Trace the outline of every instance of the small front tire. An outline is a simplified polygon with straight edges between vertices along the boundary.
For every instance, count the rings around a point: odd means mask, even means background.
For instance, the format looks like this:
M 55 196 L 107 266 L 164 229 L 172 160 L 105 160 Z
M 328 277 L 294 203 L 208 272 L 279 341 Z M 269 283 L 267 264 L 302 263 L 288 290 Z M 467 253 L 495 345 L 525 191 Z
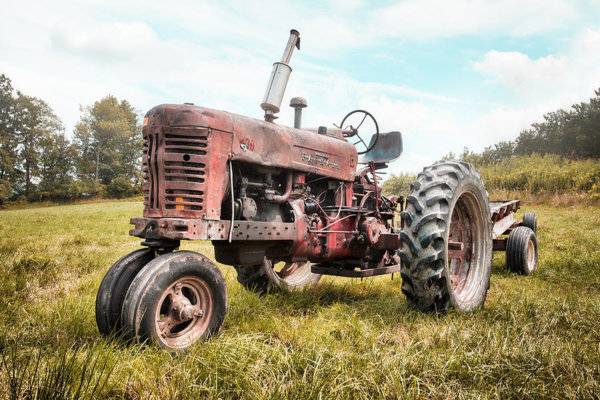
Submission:
M 226 283 L 220 270 L 207 258 L 200 254 L 188 251 L 180 251 L 159 256 L 148 264 L 133 281 L 126 296 L 122 310 L 122 320 L 131 337 L 140 343 L 153 342 L 164 348 L 175 351 L 186 349 L 199 340 L 206 339 L 218 332 L 223 323 L 227 309 Z
M 123 328 L 121 321 L 121 311 L 124 299 L 132 281 L 142 268 L 154 258 L 154 252 L 150 249 L 146 248 L 134 251 L 122 257 L 112 265 L 103 278 L 97 293 L 95 307 L 96 320 L 99 331 L 102 335 L 107 336 L 113 333 L 121 333 Z

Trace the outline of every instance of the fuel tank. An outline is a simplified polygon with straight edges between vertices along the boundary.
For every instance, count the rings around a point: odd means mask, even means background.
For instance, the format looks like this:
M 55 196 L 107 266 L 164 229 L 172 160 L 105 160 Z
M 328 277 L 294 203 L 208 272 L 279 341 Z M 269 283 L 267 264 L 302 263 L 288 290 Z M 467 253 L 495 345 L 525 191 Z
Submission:
M 158 106 L 150 110 L 146 115 L 144 125 L 148 126 L 205 128 L 231 135 L 228 152 L 233 160 L 318 174 L 344 181 L 353 181 L 357 163 L 357 153 L 355 147 L 344 139 L 338 131 L 333 130 L 328 134 L 320 134 L 310 130 L 297 129 L 231 113 L 186 104 L 182 105 L 167 104 Z

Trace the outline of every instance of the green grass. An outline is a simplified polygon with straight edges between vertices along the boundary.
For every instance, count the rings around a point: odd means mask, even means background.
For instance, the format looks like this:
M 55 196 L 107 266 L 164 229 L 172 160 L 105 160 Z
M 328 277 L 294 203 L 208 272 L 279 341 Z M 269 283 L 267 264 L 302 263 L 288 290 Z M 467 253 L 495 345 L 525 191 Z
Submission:
M 229 312 L 220 335 L 196 346 L 188 354 L 174 356 L 151 346 L 130 345 L 100 337 L 95 326 L 94 307 L 95 293 L 104 273 L 115 259 L 138 247 L 138 240 L 127 236 L 129 216 L 141 215 L 141 205 L 135 202 L 106 202 L 0 212 L 0 391 L 4 398 L 66 398 L 121 398 L 134 399 L 199 398 L 299 399 L 320 398 L 352 399 L 383 398 L 600 398 L 600 207 L 552 208 L 544 205 L 532 208 L 539 215 L 540 267 L 534 276 L 522 277 L 504 271 L 502 254 L 495 257 L 491 285 L 485 309 L 471 314 L 425 315 L 409 309 L 400 289 L 399 276 L 357 280 L 325 278 L 315 290 L 290 294 L 275 293 L 260 297 L 239 287 L 232 268 L 221 266 L 228 284 Z M 189 242 L 182 247 L 212 256 L 210 244 Z

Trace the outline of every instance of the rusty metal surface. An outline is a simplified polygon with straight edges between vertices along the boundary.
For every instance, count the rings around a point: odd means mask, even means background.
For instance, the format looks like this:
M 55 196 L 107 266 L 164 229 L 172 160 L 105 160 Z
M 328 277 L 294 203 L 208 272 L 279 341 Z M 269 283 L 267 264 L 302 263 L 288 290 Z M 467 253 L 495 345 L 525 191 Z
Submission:
M 143 168 L 145 183 L 143 188 L 145 201 L 144 217 L 168 217 L 220 219 L 220 209 L 228 184 L 227 159 L 314 173 L 346 181 L 353 181 L 357 158 L 355 147 L 337 136 L 317 135 L 310 131 L 281 126 L 251 118 L 225 112 L 188 105 L 161 105 L 150 110 L 146 115 L 143 129 L 144 145 Z
M 144 217 L 169 217 L 219 219 L 221 204 L 227 184 L 226 162 L 232 139 L 230 133 L 198 126 L 167 126 L 158 124 L 171 116 L 167 111 L 155 108 L 147 114 L 147 125 L 143 127 L 144 149 L 143 163 L 144 183 L 143 187 L 144 199 Z M 183 113 L 188 117 L 194 114 Z M 185 120 L 173 122 L 190 122 Z
M 492 237 L 495 239 L 504 234 L 511 228 L 515 226 L 515 224 L 519 223 L 515 220 L 515 216 L 514 212 L 510 212 L 512 213 L 505 214 L 502 218 L 495 221 L 493 227 L 493 233 Z
M 493 239 L 493 251 L 505 251 L 506 249 L 506 245 L 507 239 L 505 238 L 495 238 L 497 239 Z
M 520 200 L 512 200 L 510 201 L 504 201 L 490 202 L 490 210 L 492 215 L 493 229 L 493 239 L 496 239 L 505 234 L 509 234 L 511 229 L 519 225 L 519 223 L 515 218 L 515 213 L 520 207 Z
M 509 200 L 507 201 L 500 201 L 490 202 L 490 209 L 493 223 L 500 220 L 500 219 L 504 218 L 507 214 L 511 213 L 515 213 L 520 207 L 520 200 Z
M 154 316 L 155 329 L 170 348 L 181 348 L 201 337 L 206 331 L 211 320 L 214 309 L 211 291 L 207 283 L 196 277 L 187 276 L 177 280 L 162 293 Z
M 329 275 L 345 277 L 369 277 L 387 274 L 395 273 L 400 271 L 400 265 L 399 264 L 395 265 L 383 267 L 355 270 L 331 267 L 326 267 L 317 265 L 313 265 L 311 269 L 313 273 L 324 275 Z
M 312 173 L 345 181 L 350 181 L 354 179 L 357 162 L 357 155 L 355 147 L 343 139 L 328 135 L 320 135 L 308 130 L 296 129 L 233 114 L 230 114 L 235 127 L 233 134 L 232 159 L 251 163 Z
M 179 240 L 227 240 L 230 224 L 229 220 L 208 221 L 200 219 L 156 218 L 132 218 L 131 223 L 135 226 L 129 233 L 133 236 L 149 238 L 163 238 Z M 296 240 L 298 237 L 296 224 L 292 223 L 249 221 L 234 221 L 233 240 L 263 240 L 267 241 L 284 240 Z

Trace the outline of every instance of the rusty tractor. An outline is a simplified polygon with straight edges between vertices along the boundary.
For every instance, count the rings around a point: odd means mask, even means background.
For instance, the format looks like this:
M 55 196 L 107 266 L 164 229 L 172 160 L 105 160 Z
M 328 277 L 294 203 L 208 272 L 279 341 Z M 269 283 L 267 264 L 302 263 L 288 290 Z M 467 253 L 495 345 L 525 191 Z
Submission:
M 303 98 L 292 98 L 290 105 L 295 108 L 294 128 L 275 124 L 291 70 L 289 63 L 294 47 L 300 48 L 300 34 L 292 29 L 281 61 L 274 63 L 263 102 L 264 121 L 188 104 L 162 104 L 150 110 L 143 120 L 144 213 L 142 218 L 132 218 L 130 235 L 141 238 L 143 247 L 121 258 L 108 271 L 99 288 L 96 303 L 96 320 L 102 335 L 118 333 L 137 342 L 153 342 L 170 350 L 181 350 L 219 331 L 227 310 L 226 283 L 220 271 L 211 260 L 199 253 L 179 250 L 181 240 L 211 240 L 217 262 L 235 267 L 240 285 L 263 294 L 272 289 L 295 290 L 314 286 L 323 275 L 360 278 L 400 272 L 403 292 L 411 306 L 424 311 L 443 312 L 451 307 L 466 312 L 481 307 L 488 291 L 493 250 L 506 250 L 508 269 L 530 275 L 537 267 L 536 215 L 528 213 L 522 222 L 514 220 L 519 201 L 491 203 L 478 173 L 470 164 L 454 161 L 440 162 L 423 169 L 407 197 L 386 197 L 381 192 L 381 170 L 402 153 L 401 132 L 380 132 L 374 115 L 364 110 L 351 111 L 336 128 L 302 129 L 302 111 L 307 104 Z

